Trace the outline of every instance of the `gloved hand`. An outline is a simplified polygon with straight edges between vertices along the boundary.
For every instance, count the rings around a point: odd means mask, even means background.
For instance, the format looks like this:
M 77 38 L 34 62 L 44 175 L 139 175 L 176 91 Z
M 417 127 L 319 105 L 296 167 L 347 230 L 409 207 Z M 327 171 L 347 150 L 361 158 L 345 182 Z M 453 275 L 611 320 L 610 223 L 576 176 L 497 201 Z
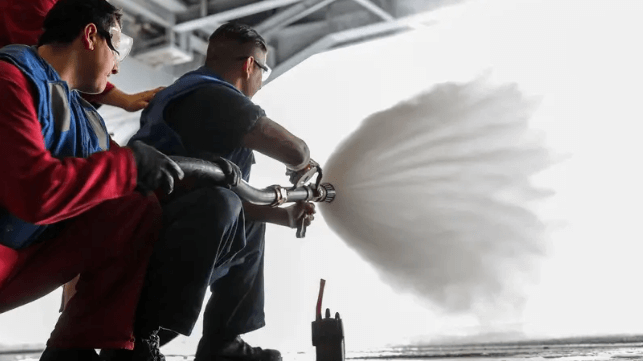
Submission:
M 200 159 L 206 160 L 215 164 L 220 167 L 224 174 L 225 178 L 223 186 L 229 188 L 237 186 L 242 178 L 242 174 L 240 169 L 237 165 L 230 161 L 226 159 L 212 153 L 205 152 L 198 155 Z
M 140 141 L 134 141 L 129 147 L 133 152 L 137 168 L 137 190 L 143 193 L 156 190 L 160 186 L 168 194 L 172 192 L 174 188 L 175 178 L 179 179 L 183 179 L 184 173 L 178 165 L 168 157 L 154 148 Z
M 310 202 L 297 202 L 292 205 L 284 208 L 288 214 L 287 226 L 291 228 L 296 228 L 302 219 L 303 218 L 305 226 L 309 226 L 314 219 L 314 215 L 316 212 L 314 203 Z

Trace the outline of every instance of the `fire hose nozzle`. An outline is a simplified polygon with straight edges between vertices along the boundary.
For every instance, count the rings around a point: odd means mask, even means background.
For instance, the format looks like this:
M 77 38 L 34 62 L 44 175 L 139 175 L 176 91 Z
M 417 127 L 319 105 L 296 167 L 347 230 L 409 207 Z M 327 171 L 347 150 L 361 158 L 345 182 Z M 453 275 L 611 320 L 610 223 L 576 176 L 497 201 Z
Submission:
M 329 183 L 321 183 L 317 189 L 319 196 L 318 196 L 316 201 L 319 202 L 323 202 L 330 203 L 334 200 L 336 195 L 336 191 L 333 185 Z
M 311 196 L 306 198 L 306 201 L 321 202 L 331 203 L 335 199 L 336 193 L 335 188 L 329 183 L 322 183 L 314 190 L 308 186 L 304 186 L 303 188 L 309 187 Z M 302 217 L 299 221 L 297 225 L 296 238 L 304 238 L 306 233 L 306 218 Z
M 235 185 L 231 185 L 231 190 L 244 200 L 257 205 L 269 205 L 275 207 L 279 206 L 287 202 L 323 202 L 330 203 L 336 198 L 336 191 L 333 185 L 329 183 L 321 183 L 322 175 L 321 167 L 312 160 L 303 177 L 296 178 L 298 184 L 305 180 L 309 181 L 314 174 L 318 174 L 317 179 L 315 184 L 303 184 L 299 187 L 287 188 L 277 185 L 262 189 L 258 189 L 251 186 L 242 179 Z M 186 178 L 193 177 L 203 180 L 208 184 L 221 185 L 225 185 L 226 178 L 221 168 L 217 165 L 211 162 L 204 160 L 178 156 L 170 156 L 170 158 L 176 162 L 186 174 Z M 297 237 L 301 238 L 305 236 L 305 219 L 300 219 L 297 229 Z M 308 173 L 310 177 L 306 176 Z

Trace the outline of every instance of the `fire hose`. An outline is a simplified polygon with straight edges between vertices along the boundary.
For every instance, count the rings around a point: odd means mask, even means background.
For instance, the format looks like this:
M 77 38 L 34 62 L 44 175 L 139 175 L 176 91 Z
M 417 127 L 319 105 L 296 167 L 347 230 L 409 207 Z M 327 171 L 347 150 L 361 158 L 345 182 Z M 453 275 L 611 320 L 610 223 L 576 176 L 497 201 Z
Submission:
M 312 176 L 309 170 L 305 175 L 294 182 L 296 186 L 290 187 L 283 187 L 279 185 L 274 185 L 261 189 L 256 188 L 241 179 L 236 186 L 232 186 L 229 188 L 242 199 L 248 202 L 259 205 L 265 205 L 276 207 L 288 202 L 324 202 L 329 203 L 333 201 L 336 195 L 335 188 L 329 183 L 321 183 L 321 172 L 319 172 L 316 183 L 312 184 L 311 183 L 303 184 L 302 179 L 309 181 Z M 225 183 L 225 175 L 219 166 L 211 162 L 199 159 L 179 156 L 171 156 L 170 158 L 176 162 L 184 172 L 186 177 L 195 176 L 201 178 L 206 178 L 215 183 Z M 306 227 L 303 218 L 298 225 L 297 230 L 297 238 L 304 238 Z

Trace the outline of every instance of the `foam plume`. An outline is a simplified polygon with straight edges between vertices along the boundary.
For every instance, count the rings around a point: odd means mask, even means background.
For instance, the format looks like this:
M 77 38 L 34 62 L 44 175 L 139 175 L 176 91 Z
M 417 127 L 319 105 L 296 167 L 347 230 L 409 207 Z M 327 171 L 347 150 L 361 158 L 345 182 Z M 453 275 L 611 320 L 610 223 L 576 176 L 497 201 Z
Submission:
M 321 209 L 328 226 L 377 269 L 382 279 L 396 289 L 416 294 L 447 311 L 482 311 L 491 303 L 519 309 L 522 301 L 522 286 L 532 280 L 539 260 L 545 250 L 544 234 L 546 227 L 529 205 L 550 193 L 533 185 L 530 177 L 550 165 L 550 158 L 539 137 L 529 126 L 529 120 L 538 102 L 525 98 L 515 85 L 491 86 L 484 79 L 464 84 L 441 84 L 411 100 L 371 116 L 337 148 L 325 165 L 325 180 L 334 184 L 338 194 L 334 203 L 322 205 Z

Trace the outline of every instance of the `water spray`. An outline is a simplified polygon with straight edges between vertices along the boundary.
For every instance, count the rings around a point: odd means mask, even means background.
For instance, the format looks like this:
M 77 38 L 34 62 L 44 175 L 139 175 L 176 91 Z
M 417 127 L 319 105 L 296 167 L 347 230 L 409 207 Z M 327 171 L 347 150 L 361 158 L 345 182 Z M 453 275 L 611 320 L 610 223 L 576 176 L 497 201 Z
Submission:
M 274 185 L 261 189 L 253 187 L 241 179 L 236 186 L 231 186 L 231 190 L 244 200 L 257 205 L 267 205 L 273 207 L 277 207 L 285 203 L 304 202 L 318 202 L 330 203 L 335 199 L 336 193 L 334 186 L 329 183 L 321 183 L 322 176 L 321 167 L 313 161 L 310 166 L 298 172 L 289 173 L 293 187 Z M 179 165 L 187 177 L 193 176 L 210 180 L 215 184 L 223 184 L 225 180 L 225 175 L 219 166 L 211 162 L 199 159 L 179 156 L 169 157 Z M 297 227 L 297 238 L 304 238 L 306 229 L 305 217 L 302 217 Z M 310 180 L 317 174 L 315 184 Z
M 539 99 L 526 96 L 516 84 L 499 84 L 488 78 L 480 78 L 470 82 L 441 84 L 393 107 L 371 115 L 335 149 L 324 165 L 324 177 L 343 195 L 332 203 L 319 206 L 325 222 L 340 238 L 375 268 L 381 279 L 399 293 L 412 293 L 431 305 L 453 315 L 471 311 L 482 323 L 489 319 L 510 322 L 519 316 L 525 304 L 527 288 L 536 280 L 540 263 L 545 254 L 547 226 L 536 210 L 552 193 L 534 183 L 532 177 L 550 166 L 553 160 L 543 138 L 531 124 L 532 115 L 539 106 Z

